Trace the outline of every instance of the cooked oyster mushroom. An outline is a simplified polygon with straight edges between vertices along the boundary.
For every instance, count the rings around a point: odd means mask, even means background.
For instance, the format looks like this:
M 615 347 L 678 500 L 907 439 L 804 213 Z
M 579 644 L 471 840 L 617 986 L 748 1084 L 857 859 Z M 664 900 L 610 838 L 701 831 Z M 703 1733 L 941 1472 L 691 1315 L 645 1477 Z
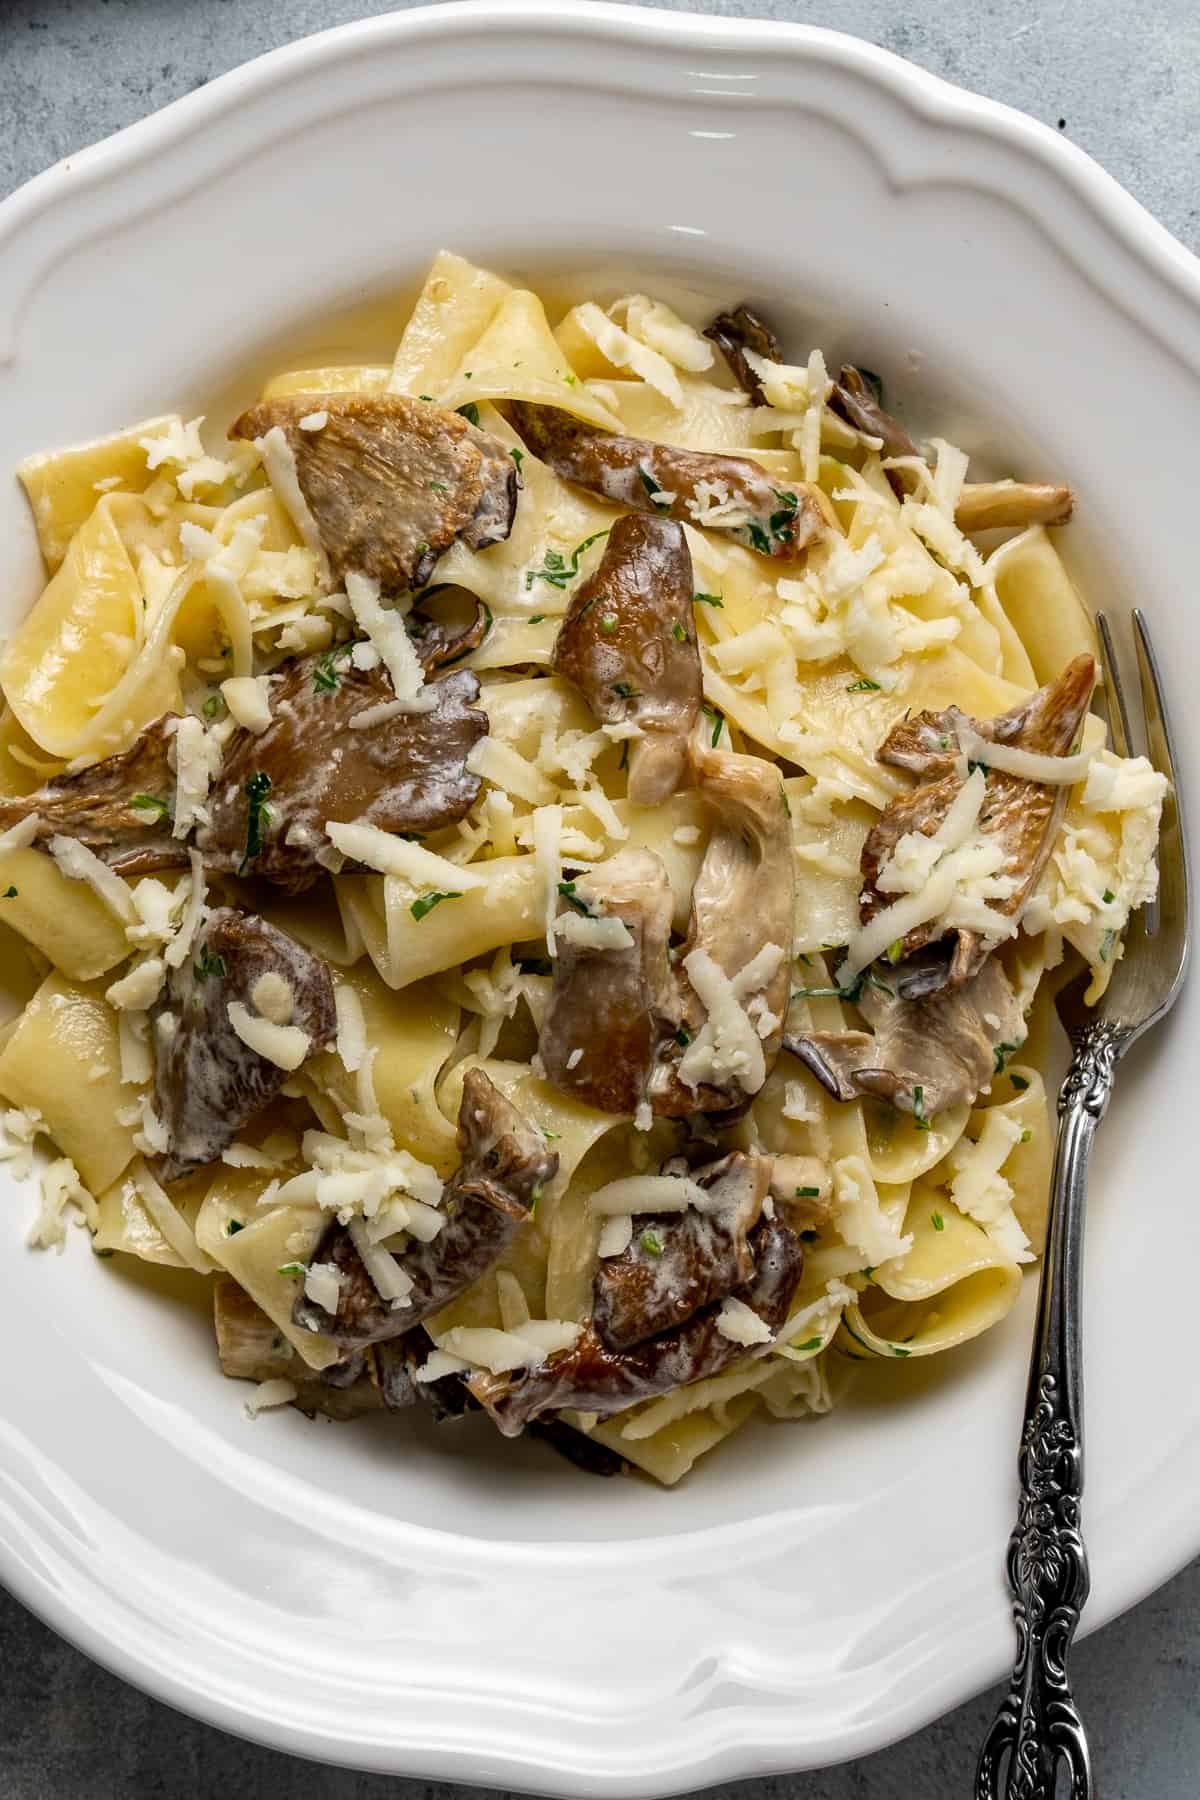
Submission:
M 62 833 L 86 845 L 119 873 L 131 877 L 188 864 L 186 843 L 171 836 L 175 774 L 170 764 L 169 749 L 174 720 L 169 714 L 151 724 L 127 751 L 94 764 L 74 774 L 57 776 L 26 796 L 0 798 L 0 831 L 34 815 L 39 821 L 38 842 Z
M 778 1054 L 788 999 L 795 907 L 791 828 L 778 770 L 758 757 L 693 749 L 698 783 L 716 818 L 692 893 L 689 932 L 676 963 L 681 1018 L 664 1046 L 647 1093 L 654 1113 L 670 1117 L 725 1110 L 742 1104 L 762 1086 Z M 742 1017 L 740 1027 L 726 1004 L 730 983 Z
M 996 1073 L 996 1053 L 1018 1048 L 1026 1036 L 1025 1022 L 1007 976 L 997 959 L 991 957 L 965 985 L 909 1000 L 883 990 L 891 970 L 881 973 L 879 984 L 867 983 L 857 1004 L 873 1029 L 869 1032 L 813 1033 L 785 1036 L 784 1046 L 804 1062 L 836 1099 L 844 1101 L 871 1095 L 887 1100 L 898 1109 L 927 1119 L 947 1109 L 971 1103 Z
M 334 1223 L 324 1235 L 312 1260 L 335 1265 L 342 1280 L 335 1314 L 302 1295 L 293 1311 L 297 1323 L 326 1333 L 341 1345 L 359 1347 L 406 1334 L 464 1290 L 497 1259 L 558 1167 L 558 1156 L 548 1150 L 542 1136 L 496 1089 L 481 1069 L 473 1067 L 465 1076 L 458 1122 L 458 1143 L 463 1159 L 443 1198 L 444 1223 L 431 1242 L 413 1241 L 393 1259 L 414 1283 L 403 1305 L 394 1306 L 379 1294 L 344 1226 Z
M 1067 522 L 1073 513 L 1074 495 L 1066 485 L 1004 481 L 964 484 L 955 507 L 955 521 L 961 531 L 972 532 L 997 528 L 1021 528 L 1036 524 L 1055 525 Z M 886 458 L 913 457 L 922 460 L 922 452 L 892 415 L 884 409 L 875 390 L 860 370 L 850 365 L 843 366 L 829 398 L 829 407 L 857 429 L 881 440 L 881 454 Z M 888 481 L 898 496 L 916 491 L 919 473 L 909 468 L 887 470 Z
M 778 363 L 782 361 L 782 352 L 779 342 L 771 328 L 746 305 L 742 303 L 731 312 L 718 314 L 702 334 L 718 347 L 739 385 L 758 406 L 766 402 L 761 380 L 751 366 L 746 355 L 747 349 L 763 359 Z
M 864 925 L 896 898 L 879 889 L 879 876 L 902 838 L 913 832 L 931 838 L 943 823 L 964 783 L 953 767 L 960 752 L 957 731 L 964 717 L 953 709 L 939 715 L 924 714 L 899 724 L 879 748 L 879 760 L 929 773 L 933 777 L 892 801 L 866 836 L 861 855 L 860 917 Z M 1067 787 L 1036 782 L 996 769 L 987 769 L 983 808 L 979 820 L 981 835 L 1000 844 L 1005 858 L 999 873 L 1016 883 L 1010 896 L 988 902 L 994 911 L 1018 920 L 1041 875 L 1066 804 Z M 1075 658 L 1055 683 L 1047 684 L 1005 715 L 979 727 L 981 737 L 1026 751 L 1057 756 L 1068 755 L 1079 735 L 1095 683 L 1095 660 L 1088 654 Z M 972 929 L 947 932 L 935 919 L 906 933 L 895 956 L 897 990 L 911 998 L 945 984 L 960 985 L 978 971 L 994 944 Z M 940 949 L 914 963 L 909 960 L 936 942 Z
M 630 742 L 628 795 L 633 804 L 651 806 L 667 800 L 680 784 L 686 768 L 688 740 L 700 710 L 702 679 L 692 608 L 694 586 L 691 559 L 682 527 L 673 520 L 626 514 L 612 526 L 602 560 L 594 574 L 576 588 L 557 638 L 554 666 L 580 689 L 595 717 L 603 723 L 634 723 L 643 734 Z
M 327 965 L 276 927 L 257 917 L 222 906 L 209 915 L 186 962 L 172 972 L 151 1010 L 155 1107 L 169 1140 L 154 1166 L 159 1179 L 168 1182 L 217 1159 L 243 1128 L 277 1095 L 290 1069 L 332 1041 L 336 1027 L 333 987 Z M 278 1062 L 246 1040 L 261 1037 L 265 1045 L 280 1030 Z
M 531 450 L 559 476 L 636 511 L 668 516 L 684 523 L 702 523 L 727 532 L 748 547 L 772 558 L 794 559 L 830 530 L 834 520 L 830 504 L 817 486 L 801 483 L 793 490 L 777 490 L 761 467 L 749 458 L 689 450 L 609 433 L 584 423 L 555 408 L 514 401 L 510 409 L 513 424 Z
M 229 436 L 262 443 L 266 468 L 284 506 L 296 511 L 296 485 L 309 523 L 336 583 L 352 571 L 376 581 L 385 595 L 399 595 L 426 583 L 439 557 L 458 539 L 475 551 L 509 536 L 517 504 L 518 472 L 506 446 L 456 413 L 403 395 L 330 393 L 272 400 L 255 405 L 234 422 Z M 301 419 L 325 417 L 320 429 L 302 429 Z
M 468 1384 L 504 1436 L 514 1437 L 544 1413 L 569 1408 L 606 1415 L 715 1374 L 746 1354 L 745 1346 L 725 1336 L 720 1328 L 721 1305 L 713 1302 L 676 1329 L 624 1351 L 608 1351 L 592 1327 L 585 1328 L 572 1348 L 523 1373 L 498 1376 L 480 1373 Z M 779 1220 L 763 1221 L 752 1234 L 750 1246 L 755 1264 L 755 1275 L 732 1296 L 754 1311 L 772 1334 L 784 1325 L 803 1262 L 802 1245 L 793 1231 Z
M 431 602 L 441 593 L 448 590 L 446 583 L 425 590 L 414 605 L 406 621 L 406 628 L 426 675 L 435 670 L 451 667 L 479 647 L 486 637 L 493 622 L 491 611 L 486 604 L 465 590 L 454 590 L 469 602 L 474 612 L 470 622 L 457 628 L 431 609 Z
M 709 1195 L 704 1211 L 692 1208 L 682 1214 L 638 1215 L 634 1237 L 621 1255 L 601 1261 L 594 1283 L 593 1327 L 602 1344 L 609 1350 L 622 1351 L 678 1326 L 704 1306 L 746 1285 L 755 1270 L 748 1237 L 759 1221 L 771 1174 L 771 1160 L 738 1150 L 709 1166 L 692 1171 L 692 1177 Z
M 425 690 L 437 702 L 431 711 L 401 714 L 358 728 L 353 720 L 394 697 L 384 669 L 358 670 L 348 654 L 326 653 L 284 665 L 271 694 L 271 724 L 261 734 L 239 729 L 230 739 L 209 798 L 210 823 L 199 830 L 196 841 L 208 868 L 259 876 L 295 892 L 310 886 L 325 871 L 316 854 L 329 846 L 323 829 L 327 821 L 370 823 L 393 833 L 426 833 L 464 817 L 478 795 L 481 779 L 466 768 L 468 753 L 488 731 L 487 714 L 471 706 L 480 691 L 477 677 L 465 670 L 442 676 Z
M 275 1325 L 233 1278 L 220 1274 L 213 1286 L 214 1325 L 222 1372 L 229 1378 L 261 1382 L 274 1379 L 289 1380 L 297 1391 L 292 1405 L 311 1416 L 319 1413 L 336 1420 L 346 1420 L 380 1410 L 387 1402 L 364 1357 L 356 1354 L 320 1372 L 307 1368 Z
M 660 857 L 645 849 L 627 848 L 577 879 L 560 899 L 551 999 L 540 1031 L 539 1052 L 549 1081 L 581 1101 L 610 1113 L 633 1113 L 642 1100 L 665 1017 L 671 1010 L 673 993 L 668 957 L 673 895 Z M 596 926 L 603 920 L 619 921 L 628 941 L 624 945 L 604 943 Z

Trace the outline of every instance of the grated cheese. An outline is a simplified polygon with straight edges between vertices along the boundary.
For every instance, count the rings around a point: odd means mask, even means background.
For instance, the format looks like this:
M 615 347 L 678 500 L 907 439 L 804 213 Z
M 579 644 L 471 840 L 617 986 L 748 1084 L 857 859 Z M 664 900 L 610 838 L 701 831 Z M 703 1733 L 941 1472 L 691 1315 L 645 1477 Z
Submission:
M 416 843 L 368 824 L 326 821 L 324 829 L 334 847 L 345 857 L 385 875 L 402 879 L 414 889 L 457 889 L 461 891 L 486 886 L 486 877 L 475 870 L 455 864 Z
M 555 920 L 554 933 L 557 940 L 567 942 L 580 948 L 602 951 L 631 949 L 635 941 L 626 924 L 618 917 L 596 918 L 585 917 L 573 910 L 567 910 Z
M 983 737 L 968 724 L 959 722 L 956 734 L 961 751 L 970 760 L 1029 781 L 1047 785 L 1073 785 L 1087 775 L 1092 762 L 1091 750 L 1068 756 L 1055 756 L 1028 751 L 1014 745 L 996 743 Z
M 353 1216 L 348 1222 L 347 1229 L 364 1265 L 367 1273 L 381 1298 L 388 1301 L 393 1311 L 411 1304 L 409 1297 L 414 1286 L 412 1279 L 387 1251 L 370 1240 L 364 1219 Z
M 299 1027 L 274 1023 L 266 1018 L 256 1017 L 242 1002 L 234 1000 L 227 1004 L 227 1016 L 236 1035 L 249 1049 L 274 1065 L 290 1072 L 300 1067 L 311 1050 L 311 1038 Z
M 674 368 L 659 351 L 640 341 L 610 318 L 593 302 L 587 301 L 576 307 L 571 315 L 581 330 L 596 346 L 608 362 L 619 368 L 627 368 L 646 382 L 677 408 L 683 406 L 683 391 Z
M 271 486 L 280 502 L 291 517 L 302 539 L 316 560 L 321 586 L 327 589 L 331 584 L 331 572 L 317 524 L 301 488 L 295 456 L 282 428 L 274 425 L 263 437 L 255 441 Z
M 270 691 L 271 677 L 265 674 L 260 676 L 232 677 L 220 683 L 220 691 L 231 715 L 237 724 L 257 735 L 266 731 L 271 724 Z
M 62 873 L 71 879 L 84 881 L 117 918 L 126 926 L 137 924 L 137 915 L 128 885 L 89 848 L 77 840 L 61 835 L 56 835 L 50 839 L 50 852 Z
M 607 1216 L 601 1230 L 598 1243 L 598 1256 L 603 1259 L 622 1255 L 632 1241 L 633 1229 L 633 1219 L 631 1213 L 620 1213 Z
M 120 979 L 112 983 L 106 990 L 105 998 L 115 1009 L 144 1012 L 153 1004 L 161 988 L 165 970 L 163 959 L 156 957 L 147 957 Z
M 257 978 L 251 990 L 251 1001 L 256 1011 L 271 1022 L 280 1026 L 290 1024 L 295 1009 L 295 995 L 290 983 L 277 971 L 267 970 Z
M 470 1365 L 498 1374 L 539 1365 L 554 1353 L 572 1348 L 579 1335 L 580 1325 L 567 1321 L 530 1319 L 513 1332 L 484 1327 L 454 1327 L 439 1339 L 438 1348 Z
M 298 1390 L 292 1381 L 280 1377 L 269 1379 L 257 1384 L 244 1406 L 246 1417 L 256 1419 L 262 1411 L 289 1405 L 297 1396 Z
M 133 1166 L 130 1179 L 145 1210 L 169 1246 L 186 1266 L 200 1273 L 210 1273 L 212 1262 L 198 1249 L 193 1232 L 161 1186 L 144 1163 L 140 1161 Z
M 425 689 L 424 672 L 413 644 L 405 628 L 404 615 L 398 607 L 386 608 L 381 604 L 379 582 L 352 571 L 346 578 L 346 590 L 354 619 L 378 654 L 391 679 L 396 704 L 406 711 L 418 713 L 433 710 L 438 698 Z
M 0 855 L 26 848 L 33 844 L 39 834 L 42 824 L 40 817 L 35 813 L 24 818 L 0 833 Z
M 533 843 L 535 868 L 543 898 L 544 927 L 548 954 L 554 958 L 558 886 L 561 876 L 561 851 L 563 812 L 561 805 L 540 807 L 533 815 Z
M 367 1035 L 365 1017 L 360 997 L 355 989 L 346 983 L 338 983 L 335 992 L 337 1027 L 336 1046 L 338 1055 L 347 1073 L 355 1073 L 362 1065 L 367 1049 Z
M 553 803 L 556 789 L 544 774 L 512 747 L 489 735 L 482 738 L 473 746 L 466 759 L 466 767 L 471 772 L 535 807 Z
M 690 1205 L 701 1211 L 711 1210 L 708 1192 L 688 1176 L 639 1175 L 617 1179 L 594 1191 L 590 1197 L 589 1205 L 592 1216 L 609 1217 L 646 1212 L 685 1212 Z
M 333 1316 L 337 1312 L 342 1282 L 342 1276 L 336 1265 L 331 1263 L 313 1262 L 306 1271 L 304 1281 L 305 1296 Z
M 708 1017 L 686 1050 L 677 1068 L 680 1079 L 693 1089 L 703 1083 L 720 1083 L 732 1077 L 745 1093 L 757 1092 L 763 1085 L 766 1071 L 762 1040 L 742 1003 L 769 980 L 785 954 L 780 946 L 767 944 L 735 978 L 731 979 L 703 947 L 696 947 L 681 964 Z
M 743 1346 L 749 1347 L 771 1341 L 772 1333 L 765 1321 L 744 1302 L 732 1296 L 724 1298 L 716 1320 L 717 1332 L 728 1340 Z
M 176 775 L 176 788 L 172 834 L 176 840 L 185 837 L 195 824 L 208 823 L 206 804 L 210 784 L 219 772 L 223 750 L 223 734 L 210 733 L 199 718 L 189 715 L 177 719 L 169 753 Z
M 319 432 L 327 426 L 329 418 L 328 409 L 319 409 L 302 416 L 298 422 L 300 430 L 313 433 Z

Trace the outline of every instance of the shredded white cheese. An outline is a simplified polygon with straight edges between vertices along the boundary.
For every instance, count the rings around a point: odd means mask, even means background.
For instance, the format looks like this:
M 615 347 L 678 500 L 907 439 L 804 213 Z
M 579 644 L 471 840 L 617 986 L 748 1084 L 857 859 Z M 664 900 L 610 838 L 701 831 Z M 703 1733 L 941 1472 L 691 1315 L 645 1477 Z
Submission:
M 137 924 L 137 915 L 128 885 L 89 848 L 77 840 L 57 834 L 50 841 L 50 852 L 62 873 L 69 878 L 86 882 L 114 915 L 126 926 Z
M 248 1418 L 255 1420 L 262 1411 L 289 1405 L 297 1396 L 298 1390 L 290 1380 L 276 1377 L 258 1383 L 245 1403 L 244 1410 Z
M 345 982 L 337 984 L 335 994 L 337 1025 L 336 1046 L 339 1058 L 347 1072 L 354 1073 L 360 1069 L 367 1051 L 367 1035 L 365 1017 L 360 997 L 354 988 Z
M 331 584 L 331 573 L 316 521 L 301 488 L 295 455 L 281 427 L 275 425 L 255 443 L 272 488 L 292 519 L 304 542 L 316 560 L 322 587 L 328 588 Z
M 984 737 L 966 723 L 959 722 L 956 733 L 960 749 L 970 761 L 981 763 L 990 768 L 1039 784 L 1071 786 L 1088 775 L 1092 762 L 1091 750 L 1068 756 L 1055 756 L 1028 751 L 1015 745 L 998 743 Z
M 351 571 L 346 578 L 346 591 L 355 621 L 376 650 L 391 679 L 396 703 L 412 713 L 433 710 L 438 698 L 425 689 L 424 672 L 413 644 L 406 631 L 403 612 L 396 607 L 386 608 L 381 604 L 379 582 Z
M 271 723 L 270 691 L 271 677 L 265 674 L 260 676 L 232 677 L 220 683 L 220 691 L 231 715 L 237 724 L 257 735 L 266 731 Z
M 690 1177 L 639 1175 L 619 1179 L 603 1186 L 592 1193 L 589 1203 L 592 1216 L 609 1217 L 646 1212 L 685 1212 L 690 1205 L 700 1210 L 710 1210 L 710 1200 L 707 1191 Z
M 717 1331 L 725 1338 L 740 1345 L 748 1347 L 771 1341 L 772 1333 L 765 1321 L 744 1302 L 731 1296 L 724 1299 L 717 1317 Z
M 309 1035 L 299 1027 L 279 1024 L 253 1014 L 242 1002 L 235 1000 L 227 1003 L 227 1015 L 235 1034 L 251 1050 L 277 1066 L 289 1072 L 299 1068 L 309 1054 L 311 1043 Z
M 337 1312 L 342 1280 L 342 1275 L 334 1263 L 313 1262 L 306 1271 L 304 1282 L 305 1296 L 333 1316 Z
M 388 876 L 397 877 L 414 889 L 465 890 L 486 886 L 486 877 L 477 871 L 453 863 L 418 844 L 369 824 L 326 821 L 324 829 L 335 848 L 345 857 Z
M 622 1255 L 632 1241 L 633 1229 L 633 1219 L 630 1213 L 620 1213 L 607 1216 L 601 1230 L 598 1243 L 598 1256 L 603 1259 Z
M 595 918 L 585 917 L 572 909 L 566 911 L 557 918 L 554 929 L 556 939 L 580 948 L 601 951 L 619 951 L 631 948 L 635 942 L 626 924 L 618 917 Z

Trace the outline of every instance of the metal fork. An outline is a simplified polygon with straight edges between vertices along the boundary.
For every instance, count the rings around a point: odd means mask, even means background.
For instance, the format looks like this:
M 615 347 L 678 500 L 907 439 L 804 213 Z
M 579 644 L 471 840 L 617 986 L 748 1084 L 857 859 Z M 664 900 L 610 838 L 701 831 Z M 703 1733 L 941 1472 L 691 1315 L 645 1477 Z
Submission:
M 1131 1045 L 1165 1015 L 1180 993 L 1188 957 L 1189 913 L 1185 844 L 1178 783 L 1160 674 L 1143 613 L 1133 611 L 1133 635 L 1140 680 L 1146 754 L 1171 784 L 1163 806 L 1158 897 L 1131 919 L 1108 990 L 1096 1008 L 1083 1005 L 1087 974 L 1070 981 L 1056 997 L 1056 1007 L 1074 1050 L 1058 1099 L 1059 1124 L 1035 1334 L 1019 1458 L 1020 1508 L 1006 1558 L 1017 1637 L 1017 1655 L 1010 1686 L 984 1744 L 976 1776 L 975 1800 L 1054 1800 L 1061 1770 L 1067 1774 L 1069 1800 L 1090 1800 L 1093 1790 L 1086 1733 L 1069 1684 L 1068 1655 L 1090 1585 L 1080 1519 L 1082 1486 L 1081 1269 L 1088 1164 L 1093 1138 L 1109 1103 L 1118 1064 Z M 1100 614 L 1097 620 L 1112 742 L 1120 755 L 1136 754 L 1110 623 Z

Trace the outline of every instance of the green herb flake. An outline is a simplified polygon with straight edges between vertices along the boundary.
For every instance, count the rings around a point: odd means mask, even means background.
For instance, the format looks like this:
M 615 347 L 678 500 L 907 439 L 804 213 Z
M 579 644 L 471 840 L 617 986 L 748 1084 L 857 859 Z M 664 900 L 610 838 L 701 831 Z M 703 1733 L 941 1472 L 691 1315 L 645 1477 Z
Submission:
M 202 715 L 209 721 L 214 721 L 224 716 L 226 709 L 226 703 L 223 696 L 219 693 L 213 693 L 207 697 L 201 708 Z
M 542 568 L 525 571 L 525 586 L 528 591 L 536 580 L 540 579 L 561 590 L 566 588 L 569 582 L 578 576 L 581 555 L 593 544 L 609 534 L 607 529 L 591 535 L 575 547 L 569 564 L 558 551 L 547 550 Z M 592 598 L 585 610 L 593 604 L 596 597 Z
M 225 961 L 221 955 L 213 952 L 206 943 L 202 948 L 198 959 L 193 962 L 193 975 L 198 980 L 204 980 L 213 976 L 224 979 L 227 972 Z
M 618 765 L 619 770 L 623 771 L 628 769 L 629 761 L 629 742 L 626 738 L 621 745 L 621 752 Z
M 462 897 L 461 891 L 435 891 L 419 897 L 410 904 L 410 912 L 415 921 L 419 922 L 438 905 L 444 901 Z
M 539 613 L 534 615 L 531 615 L 528 621 L 531 625 L 540 623 L 544 621 L 546 615 Z
M 573 373 L 566 373 L 563 378 L 567 386 L 574 387 L 578 384 L 578 377 Z
M 157 796 L 146 793 L 133 794 L 130 804 L 133 810 L 149 814 L 156 823 L 167 817 L 170 811 L 167 801 Z
M 681 622 L 677 620 L 672 624 L 672 635 L 677 642 L 684 644 L 691 642 L 690 637 L 686 629 Z
M 692 1041 L 690 1032 L 681 1024 L 676 1030 L 674 1034 L 675 1041 L 680 1047 L 686 1048 Z
M 748 536 L 752 548 L 761 553 L 770 555 L 771 550 L 770 540 L 760 524 L 752 521 L 743 528 Z
M 347 641 L 325 651 L 318 659 L 313 672 L 313 687 L 315 692 L 333 692 L 337 690 L 340 679 L 336 667 L 338 661 L 351 655 L 354 645 Z
M 822 1337 L 818 1335 L 807 1340 L 803 1343 L 799 1344 L 794 1344 L 790 1346 L 794 1351 L 801 1352 L 808 1352 L 815 1351 L 820 1349 L 823 1341 Z
M 422 394 L 417 397 L 418 399 L 424 402 L 430 403 L 434 403 L 434 397 L 427 394 Z
M 1116 940 L 1117 933 L 1112 929 L 1105 931 L 1099 950 L 1100 959 L 1105 962 L 1110 960 Z
M 664 1253 L 664 1245 L 660 1236 L 652 1230 L 646 1230 L 641 1233 L 639 1240 L 641 1248 L 650 1256 L 659 1257 Z
M 528 1211 L 531 1218 L 535 1216 L 539 1202 L 542 1198 L 544 1190 L 543 1184 L 539 1182 L 534 1185 L 531 1191 L 529 1207 Z
M 567 902 L 571 907 L 585 917 L 592 917 L 588 907 L 582 899 L 576 895 L 576 880 L 562 880 L 557 885 L 557 891 Z
M 9 898 L 18 897 L 18 890 L 15 885 L 10 885 L 4 892 L 2 898 Z
M 466 403 L 455 410 L 474 427 L 479 425 L 479 409 L 475 403 Z
M 701 712 L 714 723 L 711 738 L 711 747 L 715 748 L 718 745 L 725 722 L 724 717 L 718 710 L 702 702 Z
M 847 685 L 845 692 L 852 693 L 876 692 L 881 691 L 880 683 L 867 678 L 863 677 Z
M 860 1272 L 862 1276 L 869 1280 L 874 1276 L 875 1270 L 875 1265 L 870 1265 L 863 1268 Z
M 795 492 L 774 490 L 775 497 L 780 503 L 780 510 L 770 515 L 768 523 L 771 532 L 778 542 L 786 543 L 791 541 L 794 535 L 793 528 L 798 508 L 798 500 Z
M 428 491 L 443 493 L 449 491 L 448 484 L 440 481 L 432 480 L 425 484 Z
M 622 699 L 631 699 L 640 697 L 640 691 L 624 681 L 620 681 L 611 684 L 611 691 Z
M 891 1355 L 898 1357 L 908 1357 L 913 1353 L 908 1349 L 894 1344 L 891 1348 Z
M 643 466 L 638 464 L 638 473 L 641 483 L 657 512 L 666 514 L 670 509 L 670 500 L 662 500 L 658 497 L 663 491 L 655 479 Z
M 599 631 L 606 636 L 615 634 L 618 624 L 618 616 L 614 613 L 603 613 L 597 621 Z
M 820 1194 L 820 1188 L 817 1186 L 804 1186 L 795 1188 L 795 1198 L 817 1198 Z
M 1112 890 L 1106 888 L 1102 896 L 1102 903 L 1107 905 L 1114 903 L 1115 896 Z
M 513 447 L 509 453 L 515 464 L 520 475 L 525 455 L 525 452 L 519 448 Z
M 931 1221 L 934 1231 L 939 1233 L 944 1231 L 945 1225 L 944 1219 L 940 1212 L 935 1212 L 931 1214 Z
M 1028 1078 L 1015 1072 L 1011 1072 L 1009 1078 L 1014 1088 L 1020 1091 L 1027 1090 L 1030 1084 Z
M 984 762 L 976 760 L 969 760 L 967 765 L 968 771 L 968 775 L 972 775 L 978 771 L 983 772 L 986 778 L 989 766 Z
M 1018 1144 L 1024 1145 L 1032 1141 L 1033 1134 L 1031 1129 L 1027 1128 L 1022 1131 Z
M 231 1219 L 227 1222 L 226 1229 L 226 1235 L 232 1236 L 240 1232 L 244 1227 L 242 1222 L 235 1219 Z
M 914 1124 L 919 1131 L 927 1131 L 931 1129 L 931 1123 L 925 1113 L 924 1096 L 924 1087 L 918 1084 L 913 1087 L 912 1094 L 912 1113 Z
M 538 1126 L 538 1130 L 545 1141 L 556 1141 L 561 1138 L 561 1134 L 547 1128 Z
M 903 958 L 904 952 L 903 939 L 897 939 L 890 945 L 885 953 L 889 962 L 895 965 Z
M 248 778 L 244 789 L 248 802 L 247 836 L 245 852 L 238 869 L 239 876 L 245 876 L 250 865 L 261 852 L 263 827 L 269 820 L 269 810 L 266 801 L 272 787 L 271 777 L 264 771 L 258 771 Z
M 695 592 L 693 596 L 693 603 L 706 605 L 723 609 L 723 598 L 718 595 L 705 592 Z
M 994 1061 L 994 1073 L 999 1074 L 1004 1072 L 1007 1057 L 1019 1051 L 1020 1045 L 1007 1042 L 1001 1042 L 995 1046 L 993 1051 Z
M 306 1265 L 297 1261 L 293 1261 L 278 1266 L 276 1272 L 281 1275 L 300 1276 L 306 1274 Z

